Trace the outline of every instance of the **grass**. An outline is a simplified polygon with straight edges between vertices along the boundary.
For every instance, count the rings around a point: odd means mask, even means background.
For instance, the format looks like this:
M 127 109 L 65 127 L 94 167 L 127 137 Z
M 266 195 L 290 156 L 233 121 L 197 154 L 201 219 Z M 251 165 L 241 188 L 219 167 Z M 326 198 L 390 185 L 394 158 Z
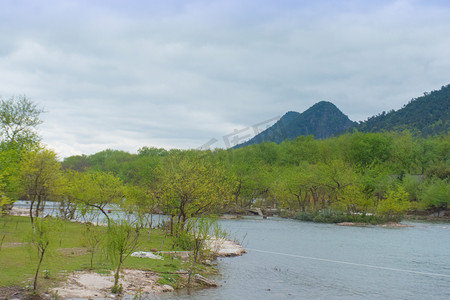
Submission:
M 31 226 L 29 217 L 3 216 L 0 220 L 0 242 L 3 240 L 0 252 L 0 287 L 13 286 L 23 286 L 30 285 L 38 262 L 37 251 L 30 242 Z M 84 244 L 84 224 L 68 222 L 64 222 L 60 231 L 54 233 L 51 239 L 49 252 L 45 254 L 44 260 L 41 269 L 39 280 L 40 286 L 49 287 L 64 278 L 65 274 L 75 271 L 90 270 L 90 254 Z M 163 260 L 144 259 L 129 256 L 125 263 L 124 268 L 148 270 L 167 275 L 163 275 L 162 281 L 175 286 L 178 276 L 170 274 L 182 268 L 184 263 L 180 260 L 167 257 Z M 170 236 L 165 237 L 164 232 L 153 228 L 149 240 L 147 230 L 143 229 L 141 233 L 136 251 L 150 251 L 150 249 L 160 249 L 164 238 L 163 251 L 180 249 L 172 249 L 173 240 Z M 100 248 L 95 254 L 93 270 L 100 273 L 108 273 L 112 268 L 104 249 Z M 106 232 L 106 228 L 99 226 L 93 229 Z

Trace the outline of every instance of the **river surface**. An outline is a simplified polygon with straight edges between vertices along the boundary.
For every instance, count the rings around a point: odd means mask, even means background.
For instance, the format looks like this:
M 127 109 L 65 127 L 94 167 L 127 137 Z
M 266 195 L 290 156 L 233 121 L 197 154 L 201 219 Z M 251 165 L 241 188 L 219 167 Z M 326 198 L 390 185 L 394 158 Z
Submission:
M 248 217 L 240 220 L 220 220 L 221 226 L 247 249 L 247 253 L 240 257 L 218 258 L 218 268 L 221 274 L 213 278 L 221 283 L 223 287 L 189 291 L 185 290 L 160 296 L 161 300 L 176 299 L 446 299 L 450 299 L 450 223 L 404 223 L 413 226 L 404 228 L 362 227 L 349 227 L 326 224 L 311 223 L 279 218 Z M 47 203 L 46 213 L 56 214 L 57 204 Z M 14 206 L 27 208 L 27 201 L 17 201 Z M 155 223 L 159 222 L 164 216 L 155 217 Z M 98 222 L 104 222 L 100 214 Z
M 424 223 L 406 223 L 414 227 L 402 228 L 360 227 L 346 227 L 329 224 L 317 224 L 277 218 L 262 219 L 254 218 L 247 218 L 240 220 L 225 220 L 221 221 L 223 227 L 242 242 L 248 253 L 240 257 L 219 258 L 218 263 L 220 274 L 215 279 L 221 283 L 223 287 L 190 291 L 181 291 L 173 294 L 161 296 L 161 299 L 450 299 L 450 224 Z

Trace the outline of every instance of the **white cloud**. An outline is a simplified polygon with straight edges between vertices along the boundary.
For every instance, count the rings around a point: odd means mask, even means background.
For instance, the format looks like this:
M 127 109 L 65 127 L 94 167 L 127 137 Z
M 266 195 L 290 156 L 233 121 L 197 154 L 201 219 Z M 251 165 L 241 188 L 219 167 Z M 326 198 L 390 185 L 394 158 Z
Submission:
M 321 99 L 331 101 L 354 120 L 361 120 L 385 110 L 398 109 L 410 99 L 449 83 L 450 65 L 449 6 L 440 1 L 344 1 L 323 1 L 176 1 L 172 2 L 118 1 L 7 1 L 0 15 L 0 74 L 0 97 L 24 94 L 47 109 L 42 130 L 45 141 L 63 156 L 101 151 L 108 147 L 133 152 L 145 145 L 163 147 L 198 147 L 212 138 L 220 140 L 235 129 L 240 129 L 285 113 L 290 110 L 303 111 Z

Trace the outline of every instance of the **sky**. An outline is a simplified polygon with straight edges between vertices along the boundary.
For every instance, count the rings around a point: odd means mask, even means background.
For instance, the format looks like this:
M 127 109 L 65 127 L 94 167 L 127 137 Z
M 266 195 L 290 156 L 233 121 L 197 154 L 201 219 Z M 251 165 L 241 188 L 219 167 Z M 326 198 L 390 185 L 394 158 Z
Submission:
M 273 123 L 288 111 L 302 112 L 321 100 L 332 102 L 353 121 L 362 121 L 381 112 L 400 108 L 412 99 L 450 83 L 450 1 L 426 0 L 335 0 L 298 1 L 290 0 L 157 1 L 75 0 L 0 0 L 0 97 L 25 96 L 45 110 L 41 116 L 44 123 L 38 128 L 44 143 L 62 158 L 74 155 L 91 154 L 108 149 L 124 150 L 133 153 L 144 146 L 153 147 L 190 149 L 225 148 L 252 136 Z

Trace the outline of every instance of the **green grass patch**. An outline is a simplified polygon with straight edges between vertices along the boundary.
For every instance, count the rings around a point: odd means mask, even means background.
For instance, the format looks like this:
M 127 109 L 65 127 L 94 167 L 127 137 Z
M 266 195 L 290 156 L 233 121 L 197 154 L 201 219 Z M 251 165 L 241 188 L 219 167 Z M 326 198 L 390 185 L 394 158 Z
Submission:
M 28 217 L 4 216 L 0 218 L 0 241 L 3 237 L 2 246 L 0 252 L 0 287 L 16 285 L 23 286 L 31 284 L 38 261 L 37 249 L 30 242 L 32 226 Z M 40 286 L 49 286 L 64 278 L 65 274 L 75 271 L 90 269 L 90 261 L 91 255 L 86 248 L 85 237 L 85 224 L 69 222 L 62 222 L 61 228 L 51 235 L 49 250 L 45 254 L 39 277 Z M 125 261 L 124 268 L 129 268 L 155 271 L 163 274 L 173 273 L 182 268 L 184 263 L 180 260 L 166 256 L 163 260 L 159 260 L 130 257 Z M 149 239 L 148 229 L 142 229 L 139 238 L 139 245 L 135 251 L 149 251 L 154 248 L 158 250 L 162 247 L 163 251 L 182 249 L 172 249 L 173 241 L 171 236 L 165 236 L 163 231 L 152 229 Z M 103 245 L 99 247 L 94 256 L 93 270 L 99 273 L 109 273 L 112 268 Z M 101 236 L 106 237 L 106 227 L 100 226 L 94 226 L 91 230 L 98 230 Z M 178 279 L 176 275 L 171 275 L 170 278 Z

